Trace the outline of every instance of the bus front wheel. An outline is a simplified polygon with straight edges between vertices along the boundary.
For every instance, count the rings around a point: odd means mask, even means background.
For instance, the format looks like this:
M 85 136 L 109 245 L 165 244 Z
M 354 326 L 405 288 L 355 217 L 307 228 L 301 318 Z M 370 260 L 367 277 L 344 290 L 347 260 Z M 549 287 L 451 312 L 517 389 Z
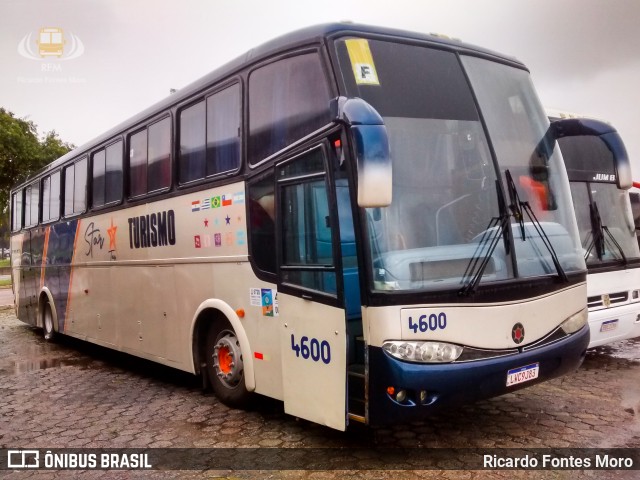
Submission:
M 54 327 L 54 323 L 52 311 L 50 304 L 47 302 L 44 306 L 43 317 L 44 339 L 48 341 L 53 341 L 55 337 L 56 333 Z
M 245 388 L 243 360 L 239 342 L 233 329 L 227 324 L 216 322 L 208 331 L 206 350 L 206 364 L 207 372 L 212 389 L 217 398 L 223 403 L 231 407 L 242 408 L 248 406 L 252 394 Z

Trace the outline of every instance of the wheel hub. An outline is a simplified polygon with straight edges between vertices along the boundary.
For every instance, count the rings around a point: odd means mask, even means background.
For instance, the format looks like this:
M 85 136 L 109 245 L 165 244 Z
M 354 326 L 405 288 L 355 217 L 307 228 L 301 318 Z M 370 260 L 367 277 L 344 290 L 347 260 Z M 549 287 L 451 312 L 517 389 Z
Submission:
M 217 376 L 222 383 L 231 388 L 237 386 L 242 378 L 243 370 L 243 364 L 241 352 L 238 340 L 233 334 L 228 333 L 219 339 L 214 348 L 213 359 L 213 365 Z

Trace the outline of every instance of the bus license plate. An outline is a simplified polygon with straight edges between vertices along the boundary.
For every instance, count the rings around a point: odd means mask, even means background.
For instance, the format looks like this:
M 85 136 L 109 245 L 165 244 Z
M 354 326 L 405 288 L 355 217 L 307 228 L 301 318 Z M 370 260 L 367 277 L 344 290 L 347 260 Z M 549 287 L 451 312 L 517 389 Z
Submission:
M 601 324 L 600 332 L 604 332 L 611 331 L 616 329 L 618 325 L 618 319 L 616 319 L 612 320 L 606 321 Z
M 525 366 L 512 369 L 508 371 L 506 386 L 510 386 L 532 380 L 538 377 L 539 373 L 539 363 L 536 363 Z

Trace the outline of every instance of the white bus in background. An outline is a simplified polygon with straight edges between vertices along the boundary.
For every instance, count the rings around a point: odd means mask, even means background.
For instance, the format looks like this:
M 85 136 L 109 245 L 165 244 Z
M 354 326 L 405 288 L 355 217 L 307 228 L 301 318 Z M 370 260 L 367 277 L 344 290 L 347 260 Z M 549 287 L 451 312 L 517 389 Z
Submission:
M 551 121 L 564 120 L 563 129 L 569 129 L 571 120 L 592 130 L 596 135 L 566 137 L 558 140 L 569 178 L 575 213 L 588 271 L 587 282 L 589 321 L 591 333 L 590 348 L 629 338 L 640 336 L 640 255 L 628 190 L 632 186 L 630 181 L 621 181 L 620 171 L 629 169 L 624 145 L 615 128 L 605 122 L 560 111 L 546 109 Z

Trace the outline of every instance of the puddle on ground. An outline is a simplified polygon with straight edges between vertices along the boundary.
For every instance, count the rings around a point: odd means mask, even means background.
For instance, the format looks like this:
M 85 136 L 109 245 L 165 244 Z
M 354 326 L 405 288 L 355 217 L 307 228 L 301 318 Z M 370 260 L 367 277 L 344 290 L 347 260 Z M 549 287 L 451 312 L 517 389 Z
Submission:
M 640 362 L 640 337 L 632 339 L 625 340 L 594 348 L 589 352 L 599 355 L 604 355 L 615 358 Z
M 3 373 L 14 374 L 12 375 L 53 368 L 58 368 L 68 366 L 78 366 L 86 368 L 94 361 L 91 359 L 75 359 L 54 358 L 50 359 L 45 359 L 23 360 L 10 362 L 8 365 L 0 365 L 0 372 Z

